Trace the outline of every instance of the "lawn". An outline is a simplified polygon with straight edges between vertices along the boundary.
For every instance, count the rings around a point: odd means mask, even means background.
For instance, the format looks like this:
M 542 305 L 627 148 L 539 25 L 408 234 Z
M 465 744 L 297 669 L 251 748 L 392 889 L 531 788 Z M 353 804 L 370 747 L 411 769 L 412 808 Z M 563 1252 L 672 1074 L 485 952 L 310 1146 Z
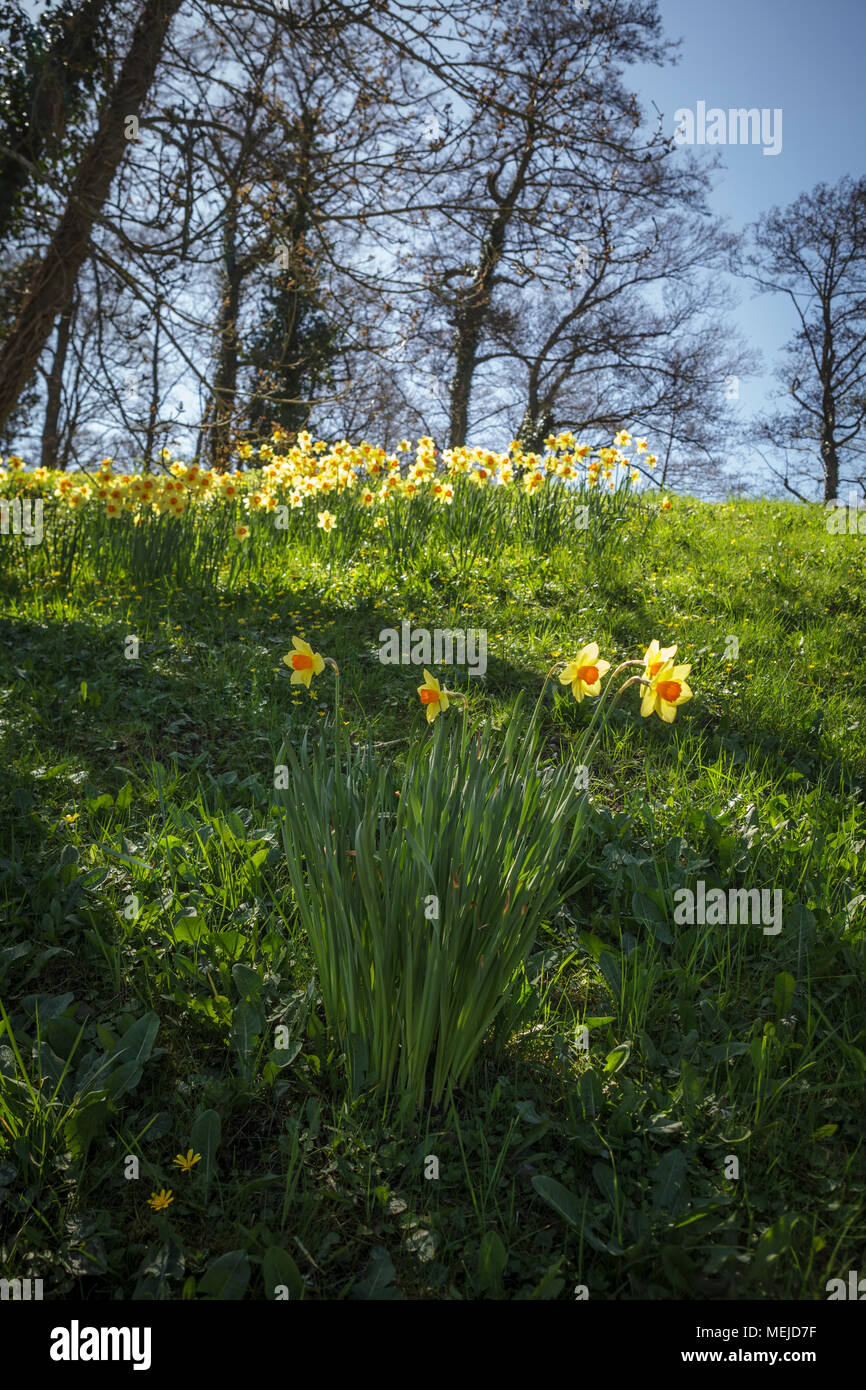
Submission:
M 862 1119 L 866 1041 L 863 775 L 866 768 L 866 541 L 827 530 L 824 510 L 768 501 L 710 504 L 617 490 L 581 524 L 564 489 L 555 504 L 458 479 L 453 504 L 405 495 L 373 516 L 356 494 L 329 498 L 334 529 L 315 525 L 321 498 L 292 509 L 283 531 L 230 495 L 210 511 L 147 519 L 47 500 L 43 543 L 0 535 L 0 721 L 5 772 L 0 790 L 0 1277 L 42 1277 L 46 1298 L 825 1299 L 827 1282 L 862 1266 L 866 1179 Z M 641 658 L 652 639 L 676 648 L 694 694 L 671 722 L 641 717 L 638 691 L 607 701 L 587 773 L 578 856 L 551 853 L 552 905 L 519 964 L 518 1008 L 499 1016 L 461 1080 L 417 1101 L 371 1084 L 372 1040 L 328 1028 L 305 904 L 334 887 L 312 874 L 312 841 L 290 867 L 281 817 L 300 813 L 274 771 L 306 746 L 309 769 L 332 767 L 336 748 L 426 801 L 423 758 L 452 758 L 445 741 L 488 721 L 484 757 L 526 738 L 537 700 L 538 771 L 551 785 L 580 755 L 596 702 L 544 675 L 593 641 L 610 664 Z M 380 661 L 383 631 L 418 628 L 486 631 L 485 675 L 444 664 L 427 668 L 458 695 L 431 726 L 417 692 L 423 667 Z M 682 918 L 682 888 L 780 894 L 779 925 Z M 339 664 L 339 715 L 332 667 L 294 686 L 284 660 L 296 636 Z M 393 891 L 421 904 L 432 889 L 394 870 Z M 510 864 L 484 861 L 491 893 Z

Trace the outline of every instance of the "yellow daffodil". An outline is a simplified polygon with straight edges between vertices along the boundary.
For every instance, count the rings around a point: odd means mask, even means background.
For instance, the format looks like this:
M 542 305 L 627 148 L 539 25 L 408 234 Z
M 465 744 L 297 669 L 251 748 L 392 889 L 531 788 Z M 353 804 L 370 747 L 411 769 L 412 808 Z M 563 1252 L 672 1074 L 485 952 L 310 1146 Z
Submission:
M 610 663 L 598 657 L 599 648 L 597 643 L 592 643 L 583 647 L 572 662 L 568 664 L 559 676 L 560 684 L 571 685 L 573 695 L 579 703 L 586 696 L 598 696 L 601 691 L 601 678 L 610 668 Z
M 181 1171 L 186 1172 L 191 1172 L 193 1167 L 201 1158 L 201 1154 L 196 1153 L 191 1147 L 185 1155 L 179 1154 L 173 1159 L 173 1163 L 178 1166 Z
M 675 665 L 672 660 L 664 663 L 653 679 L 649 688 L 645 688 L 641 708 L 641 717 L 648 717 L 655 711 L 664 722 L 672 723 L 675 719 L 677 707 L 692 698 L 692 692 L 685 680 L 691 669 L 691 664 Z
M 237 524 L 234 531 L 235 537 L 239 540 L 247 540 L 250 535 L 250 528 L 242 524 Z
M 661 649 L 657 640 L 653 639 L 643 656 L 644 668 L 644 676 L 646 680 L 653 681 L 661 671 L 666 664 L 670 662 L 678 650 L 676 645 L 667 648 Z
M 163 1189 L 158 1193 L 153 1193 L 148 1200 L 148 1205 L 155 1211 L 161 1211 L 167 1209 L 168 1205 L 174 1200 L 171 1189 L 167 1190 Z
M 335 527 L 336 518 L 330 511 L 326 510 L 318 513 L 318 519 L 317 526 L 327 532 L 331 531 Z
M 304 684 L 309 690 L 312 677 L 320 674 L 324 669 L 324 660 L 320 654 L 314 652 L 309 644 L 294 636 L 292 640 L 295 650 L 282 658 L 284 663 L 292 670 L 291 684 Z
M 422 704 L 426 706 L 426 717 L 428 723 L 433 723 L 439 713 L 448 709 L 449 703 L 447 694 L 440 687 L 438 680 L 425 669 L 423 673 L 425 683 L 417 688 Z
M 631 441 L 631 437 L 625 430 L 621 430 L 616 436 L 614 441 L 617 447 L 621 449 L 630 445 Z

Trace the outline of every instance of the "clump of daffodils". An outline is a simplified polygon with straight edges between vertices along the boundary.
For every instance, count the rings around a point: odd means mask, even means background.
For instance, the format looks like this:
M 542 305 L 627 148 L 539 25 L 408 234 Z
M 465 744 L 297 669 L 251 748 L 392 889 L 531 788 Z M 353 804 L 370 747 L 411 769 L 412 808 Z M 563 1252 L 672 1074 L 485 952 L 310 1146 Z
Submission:
M 642 666 L 642 674 L 628 678 L 613 699 L 618 698 L 631 684 L 638 683 L 644 688 L 640 714 L 645 718 L 655 713 L 667 724 L 674 721 L 678 707 L 690 700 L 694 694 L 685 679 L 691 672 L 691 664 L 674 664 L 677 647 L 660 648 L 658 640 L 653 639 L 640 660 L 629 660 L 620 664 L 613 673 L 612 680 L 629 666 Z M 558 676 L 559 683 L 570 687 L 575 700 L 580 704 L 586 697 L 597 698 L 602 694 L 602 679 L 610 670 L 610 663 L 599 656 L 599 643 L 593 642 L 582 647 L 570 662 L 565 663 Z M 424 683 L 418 687 L 418 694 L 427 712 L 427 721 L 432 724 L 440 713 L 448 709 L 450 693 L 441 688 L 436 678 L 424 669 Z M 555 665 L 548 674 L 547 680 L 557 669 Z
M 19 455 L 7 456 L 0 480 L 9 479 L 11 487 L 45 489 L 70 508 L 101 507 L 113 521 L 132 511 L 137 517 L 152 515 L 180 517 L 189 510 L 239 503 L 249 517 L 272 514 L 279 507 L 308 511 L 311 527 L 327 533 L 339 529 L 338 514 L 323 502 L 353 491 L 361 506 L 377 514 L 374 524 L 385 524 L 380 514 L 400 499 L 428 495 L 441 506 L 449 507 L 456 501 L 455 485 L 460 478 L 474 488 L 518 489 L 529 496 L 564 481 L 590 487 L 633 488 L 641 475 L 648 479 L 657 461 L 644 439 L 633 439 L 626 429 L 618 432 L 611 446 L 595 447 L 580 442 L 570 431 L 548 435 L 541 450 L 527 453 L 516 440 L 504 452 L 480 446 L 438 450 L 432 437 L 401 440 L 393 454 L 364 440 L 356 445 L 344 439 L 329 444 L 302 430 L 291 445 L 284 431 L 277 427 L 268 442 L 257 445 L 240 440 L 235 447 L 236 472 L 220 472 L 177 458 L 169 447 L 161 450 L 150 473 L 117 472 L 114 458 L 105 458 L 93 472 L 64 473 L 55 470 L 31 469 Z M 241 544 L 249 538 L 249 530 L 239 525 L 234 534 Z

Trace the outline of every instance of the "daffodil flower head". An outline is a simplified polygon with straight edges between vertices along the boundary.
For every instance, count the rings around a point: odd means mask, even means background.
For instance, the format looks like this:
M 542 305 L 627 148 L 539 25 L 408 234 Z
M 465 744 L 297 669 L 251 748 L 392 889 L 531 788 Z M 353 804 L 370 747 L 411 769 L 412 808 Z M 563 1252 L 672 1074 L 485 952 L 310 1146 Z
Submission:
M 657 640 L 653 639 L 643 656 L 645 670 L 644 675 L 646 680 L 653 681 L 662 669 L 674 656 L 677 650 L 677 645 L 661 649 Z
M 685 679 L 690 674 L 691 664 L 674 665 L 673 661 L 666 661 L 657 672 L 650 685 L 644 692 L 641 708 L 641 717 L 647 717 L 656 712 L 664 722 L 672 723 L 676 716 L 676 708 L 691 699 L 693 694 Z
M 599 659 L 599 648 L 597 643 L 590 643 L 582 648 L 571 663 L 566 666 L 559 676 L 560 684 L 571 685 L 573 696 L 580 703 L 585 696 L 597 697 L 601 691 L 601 678 L 610 668 L 610 663 L 603 659 Z
M 425 669 L 423 673 L 425 683 L 417 688 L 422 704 L 426 706 L 426 717 L 428 723 L 433 723 L 440 713 L 448 709 L 449 705 L 449 700 L 445 691 L 441 689 L 438 680 Z
M 295 685 L 302 684 L 309 689 L 313 676 L 321 674 L 325 665 L 323 657 L 319 654 L 314 652 L 310 645 L 298 637 L 293 637 L 292 641 L 294 650 L 282 658 L 284 663 L 292 670 L 291 683 Z

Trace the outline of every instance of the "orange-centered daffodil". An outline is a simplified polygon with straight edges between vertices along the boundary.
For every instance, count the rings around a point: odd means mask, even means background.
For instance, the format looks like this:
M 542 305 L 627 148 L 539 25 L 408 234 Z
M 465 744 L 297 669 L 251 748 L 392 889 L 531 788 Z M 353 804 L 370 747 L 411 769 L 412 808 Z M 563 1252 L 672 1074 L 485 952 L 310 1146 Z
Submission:
M 677 650 L 677 645 L 661 649 L 657 640 L 653 639 L 646 651 L 643 658 L 645 668 L 644 675 L 646 680 L 653 681 L 666 664 L 673 658 Z
M 585 696 L 599 696 L 601 689 L 601 678 L 610 668 L 610 663 L 599 658 L 599 648 L 597 643 L 592 643 L 583 647 L 572 662 L 568 664 L 558 677 L 561 684 L 571 684 L 573 696 L 580 703 Z
M 641 708 L 641 717 L 648 717 L 655 711 L 664 722 L 674 722 L 677 707 L 691 699 L 693 693 L 684 679 L 690 674 L 691 664 L 675 665 L 671 659 L 662 665 L 653 676 L 649 687 L 645 687 Z
M 438 680 L 425 669 L 423 673 L 425 683 L 417 688 L 422 704 L 426 706 L 426 716 L 428 724 L 434 722 L 439 713 L 449 708 L 449 702 L 447 694 L 440 687 Z
M 283 657 L 283 661 L 292 671 L 291 684 L 304 684 L 309 690 L 312 677 L 320 674 L 324 669 L 324 660 L 320 654 L 314 652 L 309 644 L 297 637 L 293 637 L 292 642 L 295 650 Z

